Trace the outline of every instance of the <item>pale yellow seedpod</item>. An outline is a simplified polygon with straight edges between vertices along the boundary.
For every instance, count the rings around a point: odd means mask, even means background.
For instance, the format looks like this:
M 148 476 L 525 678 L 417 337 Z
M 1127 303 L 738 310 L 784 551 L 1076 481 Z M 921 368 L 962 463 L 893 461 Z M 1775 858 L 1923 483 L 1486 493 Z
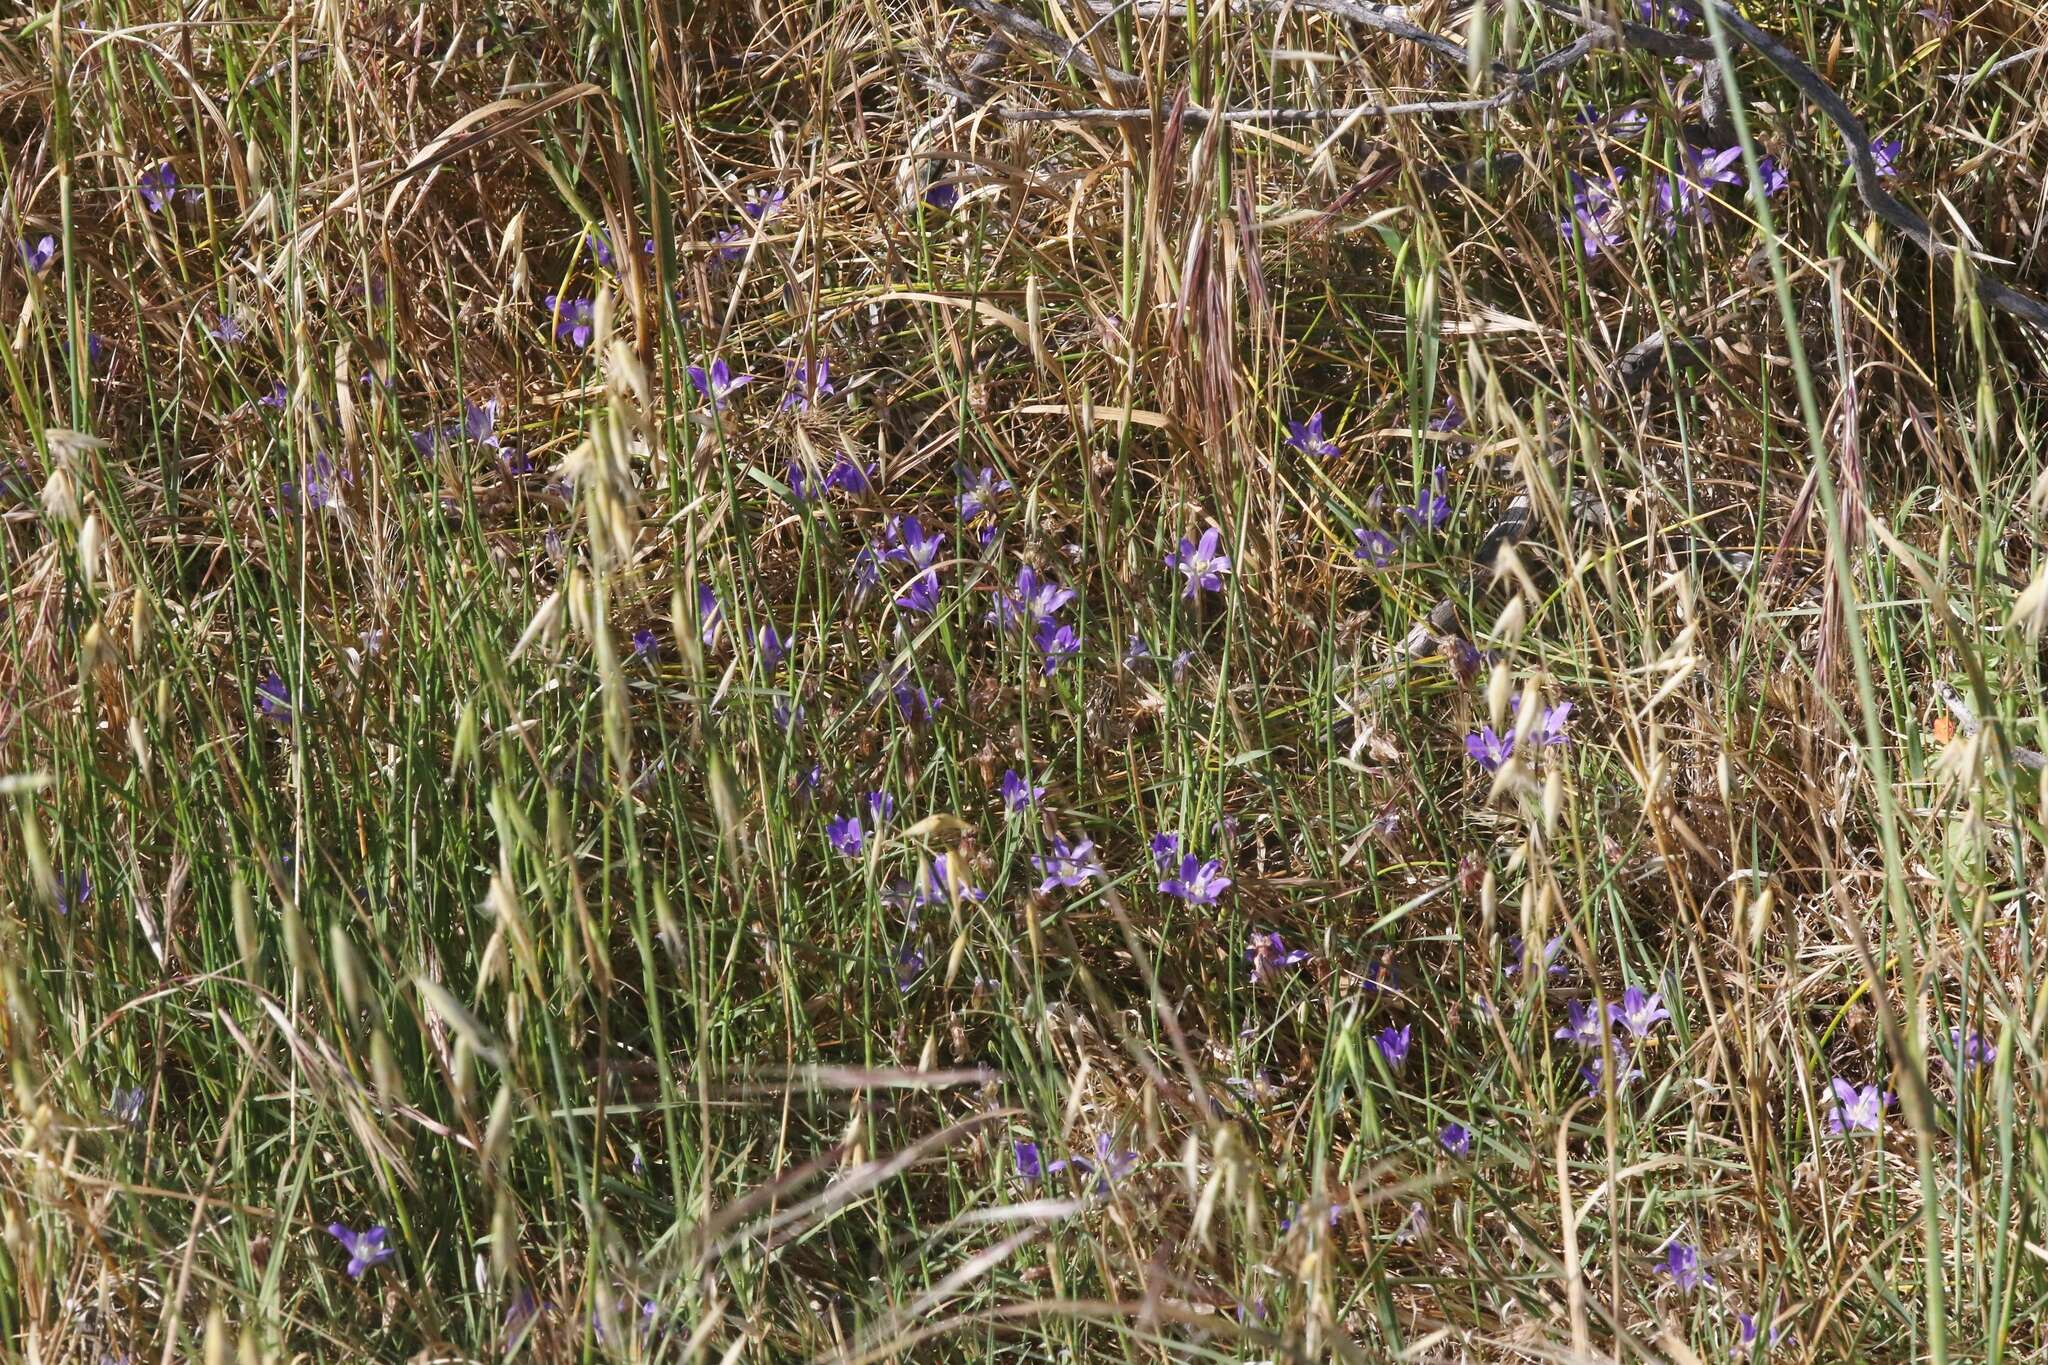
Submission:
M 516 661 L 531 647 L 537 643 L 544 649 L 550 649 L 558 637 L 564 610 L 563 592 L 558 588 L 540 604 L 508 656 L 508 661 Z
M 1544 831 L 1547 838 L 1555 838 L 1565 798 L 1565 787 L 1561 769 L 1554 766 L 1549 769 L 1545 782 L 1542 805 Z
M 206 1365 L 232 1365 L 232 1348 L 229 1330 L 224 1313 L 216 1304 L 207 1311 L 203 1339 L 203 1359 Z
M 1032 274 L 1026 280 L 1026 310 L 1029 345 L 1036 364 L 1044 371 L 1052 370 L 1051 360 L 1044 344 L 1041 315 L 1042 305 L 1042 290 L 1038 275 Z
M 78 571 L 88 592 L 95 587 L 99 574 L 103 532 L 100 520 L 95 512 L 87 515 L 80 529 L 77 544 Z
M 130 604 L 130 650 L 132 658 L 138 665 L 143 662 L 152 634 L 154 615 L 148 594 L 139 587 L 133 593 Z
M 1775 905 L 1774 888 L 1767 885 L 1759 896 L 1748 906 L 1749 934 L 1750 946 L 1753 954 L 1761 952 L 1762 940 L 1770 921 Z
M 281 917 L 287 960 L 294 972 L 303 974 L 315 967 L 313 948 L 298 907 L 295 903 L 287 902 Z
M 263 942 L 257 923 L 252 895 L 247 879 L 237 872 L 230 887 L 234 929 L 241 964 L 245 971 L 254 972 L 260 961 Z
M 380 1028 L 372 1032 L 370 1061 L 373 1085 L 381 1102 L 388 1106 L 403 1103 L 406 1095 L 402 1070 L 399 1066 L 387 1034 Z
M 493 1210 L 490 1259 L 492 1276 L 501 1283 L 507 1280 L 513 1269 L 513 1261 L 517 1248 L 517 1227 L 510 1188 L 501 1184 L 498 1189 Z
M 1509 645 L 1517 644 L 1525 633 L 1527 622 L 1527 605 L 1522 595 L 1513 595 L 1497 617 L 1491 632 L 1491 638 Z
M 514 1096 L 510 1081 L 502 1084 L 494 1101 L 484 1134 L 481 1149 L 482 1161 L 487 1167 L 501 1167 L 514 1114 Z
M 140 713 L 131 713 L 127 721 L 126 732 L 129 745 L 136 762 L 138 773 L 145 781 L 150 777 L 152 768 L 152 753 L 143 721 Z
M 337 923 L 329 927 L 330 955 L 337 984 L 350 1015 L 359 1014 L 363 1006 L 364 994 L 360 964 L 355 950 L 342 925 Z

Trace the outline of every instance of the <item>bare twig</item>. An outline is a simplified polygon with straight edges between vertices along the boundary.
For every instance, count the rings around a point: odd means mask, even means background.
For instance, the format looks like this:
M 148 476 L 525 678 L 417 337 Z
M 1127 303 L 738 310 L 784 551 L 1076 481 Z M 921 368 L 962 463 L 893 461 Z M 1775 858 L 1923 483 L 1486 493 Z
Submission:
M 1124 93 L 1136 93 L 1144 87 L 1140 77 L 1118 69 L 1105 67 L 1080 45 L 1069 41 L 1028 16 L 989 0 L 962 0 L 965 8 L 1068 65 L 1090 79 L 1099 80 Z

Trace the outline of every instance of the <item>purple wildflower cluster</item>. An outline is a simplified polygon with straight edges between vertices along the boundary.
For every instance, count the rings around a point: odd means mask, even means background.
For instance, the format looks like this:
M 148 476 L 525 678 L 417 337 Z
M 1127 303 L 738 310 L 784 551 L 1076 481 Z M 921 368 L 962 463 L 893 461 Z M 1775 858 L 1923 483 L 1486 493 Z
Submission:
M 1468 756 L 1489 773 L 1497 772 L 1515 754 L 1517 728 L 1511 725 L 1505 733 L 1497 733 L 1490 724 L 1483 724 L 1479 731 L 1465 736 L 1465 748 Z M 1569 722 L 1574 703 L 1566 701 L 1543 710 L 1530 737 L 1539 749 L 1560 748 L 1570 743 Z M 1511 709 L 1518 717 L 1520 699 L 1519 694 L 1512 699 Z
M 1098 1134 L 1095 1140 L 1092 1156 L 1072 1155 L 1044 1163 L 1039 1145 L 1036 1141 L 1016 1140 L 1011 1144 L 1018 1177 L 1027 1183 L 1036 1183 L 1068 1170 L 1096 1177 L 1092 1192 L 1099 1196 L 1107 1196 L 1115 1183 L 1128 1176 L 1138 1163 L 1137 1153 L 1129 1150 L 1118 1151 L 1116 1141 L 1108 1134 Z

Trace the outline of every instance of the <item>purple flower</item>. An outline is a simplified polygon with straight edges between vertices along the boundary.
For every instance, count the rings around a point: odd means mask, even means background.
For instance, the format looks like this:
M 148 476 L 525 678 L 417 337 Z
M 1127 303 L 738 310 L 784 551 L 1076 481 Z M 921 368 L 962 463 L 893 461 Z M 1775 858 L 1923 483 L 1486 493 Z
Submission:
M 284 679 L 274 670 L 257 683 L 255 690 L 257 705 L 264 718 L 280 722 L 289 722 L 293 714 L 293 707 L 290 691 Z
M 1597 1010 L 1588 1007 L 1585 1002 L 1575 999 L 1567 1002 L 1567 1023 L 1556 1030 L 1553 1036 L 1558 1040 L 1567 1041 L 1582 1048 L 1599 1048 L 1601 1041 L 1600 1017 Z
M 729 397 L 739 389 L 752 382 L 752 376 L 746 375 L 733 376 L 724 358 L 714 358 L 708 370 L 701 366 L 689 366 L 687 372 L 692 384 L 702 396 L 709 400 L 714 411 L 722 411 L 726 408 Z
M 108 1116 L 124 1127 L 136 1127 L 140 1125 L 147 1100 L 146 1091 L 140 1086 L 131 1088 L 117 1088 L 113 1091 L 107 1111 Z
M 1097 1194 L 1106 1193 L 1113 1182 L 1125 1177 L 1135 1166 L 1139 1157 L 1132 1151 L 1116 1152 L 1113 1140 L 1108 1134 L 1097 1135 L 1094 1160 L 1084 1156 L 1076 1156 L 1055 1161 L 1045 1168 L 1048 1175 L 1070 1168 L 1085 1174 L 1092 1173 L 1097 1175 L 1095 1190 Z
M 1177 833 L 1163 832 L 1153 836 L 1149 842 L 1149 849 L 1157 869 L 1162 872 L 1169 872 L 1173 867 L 1180 854 L 1180 837 Z
M 346 1272 L 353 1278 L 360 1280 L 367 1270 L 392 1259 L 396 1250 L 386 1244 L 387 1229 L 381 1225 L 373 1226 L 358 1235 L 340 1222 L 329 1224 L 327 1231 L 350 1254 Z
M 1457 395 L 1453 394 L 1446 397 L 1443 413 L 1428 423 L 1428 431 L 1442 433 L 1456 432 L 1462 428 L 1464 420 Z
M 1985 1039 L 1974 1029 L 1966 1033 L 1959 1027 L 1951 1027 L 1950 1038 L 1962 1071 L 1967 1074 L 1995 1062 L 1997 1055 L 1997 1045 Z
M 1412 1043 L 1412 1025 L 1404 1025 L 1398 1029 L 1388 1025 L 1375 1036 L 1375 1043 L 1389 1070 L 1398 1072 L 1405 1065 Z
M 985 466 L 972 473 L 962 468 L 959 472 L 961 490 L 956 499 L 956 506 L 963 526 L 973 526 L 992 517 L 999 500 L 1013 490 L 1013 485 L 990 466 Z M 992 522 L 986 529 L 993 531 Z
M 1013 1156 L 1019 1177 L 1027 1182 L 1035 1182 L 1042 1178 L 1044 1171 L 1039 1145 L 1035 1142 L 1012 1140 Z
M 1284 443 L 1304 455 L 1328 460 L 1339 456 L 1342 452 L 1335 442 L 1324 435 L 1324 412 L 1320 408 L 1304 423 L 1294 419 L 1287 420 L 1289 434 Z
M 861 821 L 856 813 L 829 821 L 826 827 L 828 842 L 835 851 L 848 858 L 858 858 L 864 850 L 865 837 Z
M 1658 214 L 1667 232 L 1675 232 L 1680 218 L 1695 218 L 1703 224 L 1712 221 L 1711 198 L 1716 187 L 1741 185 L 1745 180 L 1738 166 L 1742 150 L 1739 145 L 1719 151 L 1687 148 L 1684 153 L 1685 168 L 1676 175 L 1659 176 L 1657 187 Z
M 24 264 L 30 273 L 39 274 L 48 269 L 56 257 L 56 244 L 54 236 L 46 234 L 32 245 L 26 237 L 20 240 L 20 251 Z
M 1077 594 L 1048 577 L 1041 577 L 1031 565 L 1025 565 L 1020 568 L 1014 593 L 998 590 L 996 604 L 987 619 L 1002 629 L 1036 627 L 1050 621 Z
M 833 394 L 836 390 L 829 378 L 830 361 L 820 356 L 813 367 L 801 361 L 793 362 L 790 368 L 789 388 L 779 406 L 780 411 L 806 411 L 814 404 Z
M 1015 815 L 1036 804 L 1047 789 L 1042 785 L 1029 785 L 1013 768 L 1005 770 L 1001 780 L 1001 793 L 1007 815 Z
M 1746 1312 L 1737 1311 L 1736 1315 L 1738 1330 L 1738 1341 L 1731 1354 L 1735 1359 L 1746 1359 L 1751 1356 L 1754 1344 L 1760 1333 L 1760 1325 L 1756 1317 Z M 1768 1334 L 1766 1347 L 1773 1349 L 1780 1345 L 1787 1334 L 1787 1328 L 1773 1326 Z
M 282 410 L 289 400 L 289 392 L 281 381 L 274 380 L 269 391 L 256 400 L 260 406 Z
M 1220 551 L 1221 531 L 1212 524 L 1204 532 L 1198 545 L 1184 536 L 1180 538 L 1177 551 L 1166 556 L 1167 566 L 1176 570 L 1187 580 L 1182 595 L 1191 600 L 1200 592 L 1221 592 L 1223 588 L 1222 578 L 1232 570 L 1230 557 Z
M 1546 709 L 1542 714 L 1536 734 L 1542 748 L 1557 747 L 1568 744 L 1570 738 L 1567 728 L 1574 704 L 1566 701 Z
M 1094 854 L 1092 840 L 1084 837 L 1073 843 L 1056 835 L 1051 842 L 1050 856 L 1032 855 L 1030 861 L 1042 879 L 1037 891 L 1043 896 L 1058 888 L 1073 889 L 1102 874 L 1102 869 Z
M 1393 563 L 1398 552 L 1398 542 L 1385 532 L 1371 528 L 1358 528 L 1355 532 L 1357 557 L 1375 568 L 1386 568 Z
M 714 255 L 717 262 L 728 262 L 739 259 L 746 254 L 747 228 L 741 224 L 734 224 L 712 237 L 712 245 L 718 249 Z
M 1443 492 L 1447 475 L 1446 467 L 1438 465 L 1433 472 L 1431 486 L 1420 493 L 1415 505 L 1400 509 L 1417 530 L 1426 531 L 1440 529 L 1450 520 L 1452 513 L 1451 505 Z
M 756 187 L 749 194 L 748 199 L 742 206 L 742 211 L 748 218 L 758 222 L 764 221 L 778 213 L 785 203 L 787 196 L 786 190 L 780 186 Z
M 1652 1035 L 1660 1021 L 1668 1020 L 1671 1016 L 1661 1005 L 1661 993 L 1653 993 L 1647 996 L 1639 987 L 1631 986 L 1625 990 L 1622 1002 L 1608 1006 L 1609 1019 L 1615 1024 L 1625 1028 L 1633 1039 L 1640 1041 Z
M 1788 187 L 1790 177 L 1783 165 L 1775 156 L 1766 155 L 1758 160 L 1758 184 L 1765 198 L 1773 197 Z
M 225 346 L 237 345 L 247 339 L 247 332 L 243 325 L 234 314 L 219 314 L 217 323 L 206 329 L 207 335 Z
M 849 454 L 842 453 L 828 472 L 824 482 L 826 488 L 839 490 L 852 495 L 865 494 L 871 490 L 878 471 L 876 466 L 872 464 L 864 468 Z
M 1633 1057 L 1625 1048 L 1617 1047 L 1615 1053 L 1618 1062 L 1615 1087 L 1617 1093 L 1623 1091 L 1632 1080 L 1641 1078 L 1643 1073 L 1634 1063 Z M 1597 1054 L 1580 1068 L 1579 1073 L 1584 1081 L 1591 1096 L 1603 1093 L 1604 1058 Z
M 1897 159 L 1903 154 L 1903 141 L 1898 139 L 1885 140 L 1879 139 L 1872 144 L 1872 155 L 1877 175 L 1881 178 L 1891 178 L 1897 174 Z
M 75 909 L 80 908 L 92 897 L 93 885 L 88 870 L 81 870 L 75 880 L 58 873 L 56 877 L 56 903 L 59 913 L 67 915 Z
M 487 448 L 497 449 L 500 445 L 495 429 L 499 405 L 497 400 L 491 399 L 479 404 L 464 400 L 463 405 L 462 434 L 469 440 Z
M 580 349 L 590 346 L 594 330 L 592 300 L 587 297 L 565 299 L 551 293 L 544 298 L 543 304 L 553 318 L 553 334 L 556 341 L 567 340 Z
M 1621 228 L 1627 210 L 1621 195 L 1621 174 L 1617 172 L 1591 180 L 1572 175 L 1572 212 L 1558 224 L 1561 235 L 1577 238 L 1587 258 L 1595 258 L 1605 249 L 1619 244 L 1626 237 Z
M 154 168 L 143 173 L 138 180 L 138 192 L 149 210 L 161 214 L 166 210 L 179 183 L 176 172 L 169 161 L 162 161 Z
M 893 519 L 889 526 L 890 547 L 885 553 L 885 558 L 908 564 L 916 571 L 929 570 L 936 564 L 946 538 L 943 532 L 934 531 L 928 535 L 924 532 L 920 520 L 914 516 L 905 516 Z
M 305 508 L 315 511 L 339 511 L 344 505 L 343 486 L 353 482 L 352 472 L 337 468 L 326 452 L 317 453 L 298 487 L 287 489 L 287 493 L 297 495 Z
M 1567 965 L 1558 960 L 1565 941 L 1565 935 L 1559 934 L 1549 939 L 1543 946 L 1540 965 L 1549 976 L 1560 977 L 1566 975 Z M 1525 947 L 1524 940 L 1517 934 L 1509 940 L 1508 948 L 1509 954 L 1505 969 L 1506 975 L 1512 978 L 1521 971 Z
M 917 977 L 922 973 L 926 965 L 926 960 L 922 950 L 907 942 L 897 955 L 895 965 L 895 979 L 899 993 L 908 993 L 914 985 Z
M 1455 1121 L 1444 1126 L 1438 1134 L 1439 1143 L 1447 1153 L 1460 1160 L 1468 1158 L 1471 1151 L 1473 1137 L 1471 1132 L 1463 1125 Z
M 941 853 L 934 856 L 923 884 L 913 888 L 912 905 L 917 906 L 950 905 L 956 892 L 961 900 L 978 902 L 986 899 L 986 893 L 970 884 L 966 879 L 965 872 L 954 867 L 947 854 Z
M 818 495 L 818 487 L 814 485 L 802 464 L 792 458 L 787 467 L 785 480 L 789 490 L 790 502 L 796 506 L 802 506 Z
M 930 183 L 923 195 L 923 202 L 931 207 L 943 210 L 950 210 L 957 204 L 959 197 L 959 190 L 956 184 L 943 180 Z
M 1873 1083 L 1859 1089 L 1838 1075 L 1831 1082 L 1834 1103 L 1829 1107 L 1827 1129 L 1830 1134 L 1881 1133 L 1884 1112 L 1893 1103 L 1895 1096 Z
M 914 686 L 906 682 L 899 682 L 892 689 L 893 698 L 903 719 L 912 725 L 927 724 L 933 720 L 937 710 L 943 703 L 943 697 L 932 696 L 923 686 Z
M 722 624 L 722 610 L 711 584 L 700 582 L 697 592 L 697 611 L 700 628 L 700 640 L 707 649 L 715 646 Z
M 772 622 L 762 626 L 757 638 L 762 671 L 771 674 L 778 670 L 789 654 L 792 641 L 780 636 Z
M 1034 644 L 1043 656 L 1042 672 L 1050 677 L 1061 663 L 1078 655 L 1080 651 L 1080 637 L 1071 626 L 1049 620 L 1041 621 L 1034 637 Z
M 1512 730 L 1503 735 L 1496 733 L 1490 725 L 1483 725 L 1479 732 L 1467 735 L 1464 742 L 1467 755 L 1490 773 L 1498 771 L 1512 756 L 1514 747 L 1514 734 Z
M 1232 879 L 1223 873 L 1222 863 L 1216 859 L 1203 860 L 1191 853 L 1182 856 L 1176 873 L 1161 882 L 1158 889 L 1165 895 L 1179 899 L 1191 905 L 1212 906 L 1232 884 Z M 1157 855 L 1157 838 L 1153 848 Z
M 1701 1286 L 1715 1284 L 1714 1278 L 1702 1267 L 1698 1248 L 1674 1241 L 1667 1248 L 1665 1258 L 1656 1268 L 1659 1273 L 1668 1275 L 1681 1293 L 1691 1293 Z
M 865 802 L 871 822 L 879 829 L 894 816 L 896 808 L 895 798 L 889 792 L 881 790 L 873 790 L 866 795 Z
M 893 600 L 898 607 L 928 615 L 937 609 L 940 598 L 940 587 L 935 571 L 926 571 L 918 574 L 908 581 L 900 595 Z
M 1275 931 L 1268 933 L 1253 933 L 1245 955 L 1251 969 L 1252 980 L 1257 983 L 1280 971 L 1300 966 L 1312 960 L 1312 955 L 1305 949 L 1288 950 L 1280 932 Z
M 651 627 L 643 626 L 634 632 L 631 638 L 633 655 L 637 658 L 644 658 L 657 655 L 660 647 L 658 635 Z

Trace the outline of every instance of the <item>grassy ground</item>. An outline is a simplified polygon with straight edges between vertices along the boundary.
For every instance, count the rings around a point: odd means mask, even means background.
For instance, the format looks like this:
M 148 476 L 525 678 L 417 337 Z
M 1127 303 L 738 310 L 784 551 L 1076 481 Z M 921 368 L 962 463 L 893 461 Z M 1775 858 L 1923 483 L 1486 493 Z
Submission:
M 1701 62 L 1600 43 L 1516 81 L 1595 23 L 1528 5 L 1405 10 L 1429 43 L 1311 4 L 1028 8 L 935 5 L 619 4 L 192 6 L 71 0 L 0 21 L 5 416 L 0 461 L 0 978 L 7 1059 L 0 1338 L 26 1360 L 784 1359 L 2040 1360 L 2045 1352 L 2042 850 L 2043 334 L 1987 307 L 1974 272 L 1908 243 L 1859 194 L 1842 135 L 1719 18 L 1677 8 L 1620 16 L 1724 46 Z M 2044 16 L 2005 2 L 1919 10 L 1894 2 L 1752 10 L 1870 125 L 1887 189 L 2016 283 L 2042 279 Z M 1504 95 L 1494 110 L 1285 114 Z M 1497 558 L 1486 533 L 1524 498 L 1528 536 Z

